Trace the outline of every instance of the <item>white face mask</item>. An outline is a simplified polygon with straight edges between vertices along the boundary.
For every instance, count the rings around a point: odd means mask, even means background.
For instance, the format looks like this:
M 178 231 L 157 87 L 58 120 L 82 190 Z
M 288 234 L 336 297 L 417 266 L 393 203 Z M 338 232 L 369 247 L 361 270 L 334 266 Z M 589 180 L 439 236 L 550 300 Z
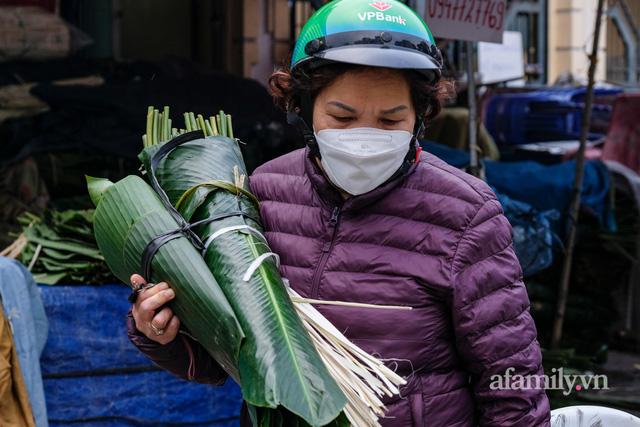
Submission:
M 400 168 L 410 148 L 410 142 L 413 136 L 410 132 L 401 130 L 383 130 L 375 128 L 355 128 L 351 129 L 328 129 L 319 131 L 315 134 L 321 156 L 321 163 L 326 174 L 333 184 L 352 195 L 359 195 L 369 192 L 385 182 Z

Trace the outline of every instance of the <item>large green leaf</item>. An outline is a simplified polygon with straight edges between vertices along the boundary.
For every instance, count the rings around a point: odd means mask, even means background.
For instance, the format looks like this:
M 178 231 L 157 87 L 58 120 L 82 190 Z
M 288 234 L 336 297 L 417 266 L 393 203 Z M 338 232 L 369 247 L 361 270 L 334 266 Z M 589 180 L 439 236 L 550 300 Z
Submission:
M 252 422 L 255 427 L 309 427 L 310 425 L 301 418 L 281 407 L 277 409 L 264 408 L 248 405 L 249 416 Z M 352 425 L 343 411 L 336 419 L 325 425 L 325 427 L 349 427 Z
M 68 252 L 47 248 L 43 248 L 42 251 L 43 255 L 50 257 L 51 259 L 62 260 L 71 260 L 75 258 L 80 258 L 78 255 L 72 252 Z
M 239 351 L 244 334 L 227 299 L 199 253 L 187 238 L 181 236 L 160 247 L 152 262 L 152 276 L 146 279 L 155 282 L 166 281 L 175 292 L 176 296 L 171 304 L 172 308 L 188 329 L 227 372 L 237 381 L 239 377 L 237 369 Z M 140 263 L 144 249 L 151 240 L 164 233 L 175 230 L 179 227 L 148 184 L 138 177 L 130 176 L 108 187 L 101 195 L 95 212 L 94 223 L 96 240 L 110 268 L 119 279 L 128 284 L 131 273 L 142 273 Z
M 29 241 L 41 245 L 46 248 L 56 249 L 83 255 L 84 256 L 98 260 L 104 260 L 100 252 L 100 251 L 87 245 L 86 242 L 74 241 L 71 239 L 64 239 L 52 230 L 41 224 L 37 224 L 31 227 L 25 228 L 23 232 L 25 236 Z
M 58 283 L 68 275 L 65 271 L 61 273 L 55 273 L 57 274 L 49 273 L 42 273 L 33 275 L 34 279 L 37 283 L 49 285 L 54 285 Z
M 223 234 L 212 242 L 205 254 L 205 259 L 233 308 L 247 338 L 241 346 L 239 359 L 240 381 L 244 398 L 252 405 L 269 408 L 283 407 L 297 415 L 312 426 L 326 425 L 340 414 L 346 403 L 346 399 L 324 365 L 295 310 L 272 258 L 263 262 L 247 282 L 242 279 L 249 267 L 260 255 L 271 252 L 265 241 L 243 229 Z M 173 150 L 158 166 L 156 177 L 174 205 L 180 201 L 180 213 L 192 222 L 242 210 L 250 217 L 259 218 L 259 213 L 253 198 L 247 195 L 248 185 L 244 163 L 236 141 L 223 137 L 209 137 L 187 143 Z M 204 242 L 214 233 L 229 226 L 246 225 L 261 231 L 260 224 L 242 216 L 231 216 L 200 227 L 195 231 Z M 152 147 L 143 152 L 140 157 L 149 173 L 149 158 L 158 148 Z M 282 419 L 277 411 L 260 411 L 267 418 Z M 241 190 L 233 191 L 238 175 L 245 175 Z M 199 185 L 209 181 L 219 185 Z M 271 425 L 271 421 L 262 419 L 261 423 Z
M 43 263 L 47 271 L 52 272 L 62 272 L 74 270 L 88 269 L 95 265 L 89 262 L 84 261 L 78 262 L 71 262 L 67 261 L 63 262 L 45 257 L 41 257 L 39 260 Z
M 87 185 L 89 194 L 92 201 L 96 207 L 104 194 L 113 184 L 110 180 L 103 178 L 99 178 L 88 176 L 86 176 Z

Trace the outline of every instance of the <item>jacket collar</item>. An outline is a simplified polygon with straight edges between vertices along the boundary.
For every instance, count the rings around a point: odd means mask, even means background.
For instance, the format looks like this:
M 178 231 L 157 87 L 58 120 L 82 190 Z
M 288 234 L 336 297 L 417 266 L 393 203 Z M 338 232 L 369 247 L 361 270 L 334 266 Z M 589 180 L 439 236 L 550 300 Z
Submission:
M 341 211 L 355 211 L 363 208 L 381 199 L 391 191 L 402 184 L 407 176 L 414 172 L 417 162 L 416 162 L 403 174 L 383 184 L 370 192 L 343 200 L 340 193 L 324 174 L 312 156 L 308 146 L 304 154 L 305 171 L 314 188 L 324 203 L 331 207 L 341 206 Z

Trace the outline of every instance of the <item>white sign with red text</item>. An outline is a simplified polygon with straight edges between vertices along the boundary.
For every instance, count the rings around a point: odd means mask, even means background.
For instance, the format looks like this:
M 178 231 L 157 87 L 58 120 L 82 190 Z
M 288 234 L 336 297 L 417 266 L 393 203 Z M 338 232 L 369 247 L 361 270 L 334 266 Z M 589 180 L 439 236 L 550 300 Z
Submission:
M 456 40 L 483 41 L 495 43 L 502 43 L 502 39 L 506 14 L 506 0 L 424 0 L 419 2 L 422 6 L 422 15 L 435 37 Z

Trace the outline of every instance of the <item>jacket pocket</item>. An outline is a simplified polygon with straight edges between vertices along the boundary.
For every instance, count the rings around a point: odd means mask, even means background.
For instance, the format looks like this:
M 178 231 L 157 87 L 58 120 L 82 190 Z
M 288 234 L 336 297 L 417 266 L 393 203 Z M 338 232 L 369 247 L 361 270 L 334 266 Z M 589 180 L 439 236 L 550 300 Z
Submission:
M 387 410 L 384 417 L 378 419 L 378 420 L 382 427 L 415 427 L 414 417 L 412 413 L 412 403 L 411 396 L 400 399 L 387 405 Z

